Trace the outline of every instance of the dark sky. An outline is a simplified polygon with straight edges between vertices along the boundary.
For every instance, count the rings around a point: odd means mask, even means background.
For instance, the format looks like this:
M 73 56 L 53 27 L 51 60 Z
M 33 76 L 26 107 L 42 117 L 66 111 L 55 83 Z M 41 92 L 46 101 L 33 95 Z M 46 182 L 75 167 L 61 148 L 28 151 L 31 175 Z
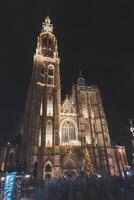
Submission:
M 101 0 L 96 1 L 74 0 L 70 1 L 60 0 L 37 1 L 31 0 L 8 0 L 0 6 L 0 143 L 3 144 L 10 138 L 21 131 L 23 124 L 24 109 L 28 87 L 32 71 L 33 55 L 35 51 L 37 37 L 40 31 L 42 22 L 45 17 L 49 15 L 55 28 L 54 28 L 58 41 L 59 51 L 59 55 L 61 59 L 61 80 L 63 93 L 69 92 L 72 82 L 76 81 L 80 67 L 83 74 L 89 84 L 97 84 L 101 91 L 102 98 L 104 107 L 108 121 L 112 142 L 118 144 L 122 144 L 126 146 L 129 158 L 130 160 L 130 154 L 131 148 L 129 126 L 128 119 L 134 117 L 134 28 L 134 8 L 130 1 L 118 0 L 107 1 Z

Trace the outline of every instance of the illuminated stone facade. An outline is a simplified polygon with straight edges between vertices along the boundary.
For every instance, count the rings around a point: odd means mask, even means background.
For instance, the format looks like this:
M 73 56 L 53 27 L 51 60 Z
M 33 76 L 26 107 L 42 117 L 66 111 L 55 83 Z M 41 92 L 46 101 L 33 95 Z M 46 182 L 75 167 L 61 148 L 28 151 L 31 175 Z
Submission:
M 11 170 L 12 171 L 16 170 L 19 166 L 18 167 L 19 163 L 20 150 L 20 146 L 18 145 L 11 145 L 9 142 L 8 145 L 5 147 L 1 147 L 0 150 L 0 170 L 3 171 Z
M 76 83 L 72 87 L 71 95 L 66 97 L 64 101 L 61 103 L 60 69 L 60 60 L 58 56 L 57 40 L 53 32 L 53 27 L 48 16 L 43 24 L 42 30 L 38 38 L 36 52 L 34 56 L 34 60 L 32 76 L 28 93 L 25 111 L 24 129 L 21 152 L 21 162 L 26 162 L 27 170 L 32 172 L 36 162 L 37 170 L 37 178 L 42 179 L 48 176 L 52 176 L 56 177 L 67 173 L 78 174 L 81 170 L 85 170 L 88 173 L 96 173 L 104 175 L 121 175 L 127 165 L 127 161 L 124 147 L 111 146 L 106 117 L 104 112 L 99 89 L 93 85 L 89 86 L 85 83 L 85 79 L 80 75 Z M 121 164 L 117 162 L 120 160 Z

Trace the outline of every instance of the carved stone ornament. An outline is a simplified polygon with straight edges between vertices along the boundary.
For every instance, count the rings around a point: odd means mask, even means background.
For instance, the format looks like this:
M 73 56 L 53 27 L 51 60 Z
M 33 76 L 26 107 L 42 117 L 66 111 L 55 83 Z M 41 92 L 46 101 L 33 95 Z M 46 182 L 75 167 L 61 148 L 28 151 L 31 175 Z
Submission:
M 45 22 L 43 22 L 42 27 L 42 32 L 48 32 L 52 33 L 53 31 L 53 24 L 52 26 L 51 21 L 49 17 L 46 17 L 45 20 Z

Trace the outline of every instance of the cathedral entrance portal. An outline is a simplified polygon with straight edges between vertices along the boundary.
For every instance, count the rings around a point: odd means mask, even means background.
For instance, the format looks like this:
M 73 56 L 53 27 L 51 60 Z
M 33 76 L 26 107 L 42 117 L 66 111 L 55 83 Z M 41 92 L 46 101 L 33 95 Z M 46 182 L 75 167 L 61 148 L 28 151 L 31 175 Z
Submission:
M 48 179 L 52 177 L 52 164 L 49 162 L 48 161 L 45 165 L 44 170 L 44 179 L 48 178 L 46 179 Z
M 71 149 L 68 154 L 64 157 L 62 164 L 63 171 L 63 175 L 66 177 L 75 177 L 77 173 L 77 166 L 78 168 L 77 161 L 77 156 L 73 153 L 72 153 Z

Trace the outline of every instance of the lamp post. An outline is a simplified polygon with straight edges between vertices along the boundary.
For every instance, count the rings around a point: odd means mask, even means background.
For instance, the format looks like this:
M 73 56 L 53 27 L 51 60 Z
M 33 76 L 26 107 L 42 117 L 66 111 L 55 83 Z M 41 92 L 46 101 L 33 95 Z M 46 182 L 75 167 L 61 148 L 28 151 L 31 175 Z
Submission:
M 131 139 L 133 148 L 132 153 L 132 170 L 134 170 L 134 126 L 133 121 L 131 118 L 129 121 L 130 127 L 130 131 L 132 135 L 132 138 Z

